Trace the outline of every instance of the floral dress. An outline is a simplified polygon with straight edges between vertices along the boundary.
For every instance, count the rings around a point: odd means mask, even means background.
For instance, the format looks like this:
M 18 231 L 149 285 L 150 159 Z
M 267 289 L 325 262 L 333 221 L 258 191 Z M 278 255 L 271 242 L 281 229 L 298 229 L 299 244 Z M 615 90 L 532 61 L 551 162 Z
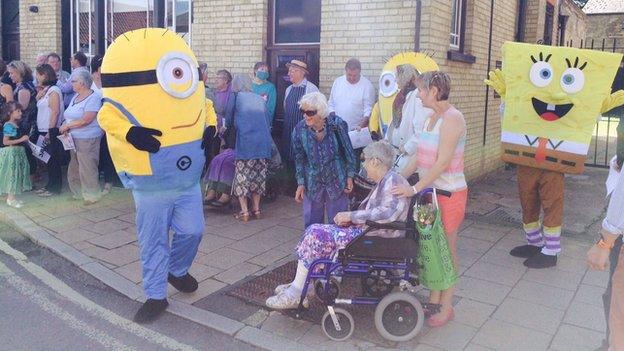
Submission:
M 308 269 L 313 261 L 322 258 L 331 258 L 340 249 L 344 248 L 351 241 L 362 234 L 366 228 L 365 221 L 370 220 L 381 223 L 387 223 L 395 221 L 406 221 L 409 204 L 409 198 L 400 198 L 390 192 L 393 186 L 410 185 L 405 178 L 393 171 L 389 171 L 361 204 L 358 210 L 350 212 L 352 225 L 345 227 L 329 224 L 312 224 L 305 231 L 296 249 L 296 254 Z M 385 237 L 397 237 L 403 235 L 403 231 L 389 230 L 379 230 L 366 234 Z

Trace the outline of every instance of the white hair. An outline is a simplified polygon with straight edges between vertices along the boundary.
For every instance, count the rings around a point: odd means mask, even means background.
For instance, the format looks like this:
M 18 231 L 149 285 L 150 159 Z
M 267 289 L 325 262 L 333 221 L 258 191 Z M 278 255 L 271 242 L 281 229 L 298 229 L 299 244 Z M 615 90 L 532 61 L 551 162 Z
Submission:
M 232 80 L 231 84 L 231 88 L 233 92 L 250 92 L 252 89 L 252 83 L 251 79 L 248 74 L 235 74 Z
M 396 155 L 396 150 L 390 143 L 385 140 L 381 140 L 372 143 L 365 147 L 363 151 L 365 159 L 377 159 L 381 162 L 383 166 L 387 167 L 388 169 L 392 169 L 395 161 Z
M 88 70 L 84 69 L 75 70 L 72 74 L 75 78 L 82 82 L 86 88 L 90 89 L 92 85 L 93 82 L 92 77 Z
M 299 107 L 303 109 L 306 108 L 312 109 L 317 111 L 318 115 L 324 118 L 329 115 L 328 105 L 326 97 L 322 93 L 318 92 L 314 92 L 303 95 L 299 102 Z

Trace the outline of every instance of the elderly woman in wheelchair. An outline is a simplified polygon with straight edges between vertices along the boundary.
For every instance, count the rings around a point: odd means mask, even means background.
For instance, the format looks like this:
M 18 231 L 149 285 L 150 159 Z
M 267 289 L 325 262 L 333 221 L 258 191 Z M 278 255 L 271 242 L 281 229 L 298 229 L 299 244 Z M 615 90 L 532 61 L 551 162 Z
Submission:
M 409 198 L 400 198 L 390 192 L 393 187 L 399 185 L 408 185 L 407 181 L 399 174 L 391 170 L 395 156 L 393 147 L 385 141 L 379 141 L 371 144 L 363 150 L 364 160 L 363 166 L 366 170 L 368 177 L 377 184 L 366 199 L 362 202 L 356 211 L 337 213 L 334 219 L 335 225 L 327 224 L 313 224 L 306 229 L 296 249 L 296 253 L 299 258 L 295 277 L 291 283 L 280 285 L 275 289 L 275 295 L 267 299 L 266 305 L 273 309 L 292 309 L 298 307 L 310 265 L 316 260 L 324 258 L 332 258 L 339 249 L 343 249 L 350 242 L 364 233 L 367 221 L 373 221 L 379 223 L 389 223 L 397 221 L 406 221 L 408 212 Z M 388 229 L 382 229 L 369 234 L 384 237 L 395 237 L 403 235 L 404 231 Z M 304 307 L 308 305 L 307 297 L 303 302 Z

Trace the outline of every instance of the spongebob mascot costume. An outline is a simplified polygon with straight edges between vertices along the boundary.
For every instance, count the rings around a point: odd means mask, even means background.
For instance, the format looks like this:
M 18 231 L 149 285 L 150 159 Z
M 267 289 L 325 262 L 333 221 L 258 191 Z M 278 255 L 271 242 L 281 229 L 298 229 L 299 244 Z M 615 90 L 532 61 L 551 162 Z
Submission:
M 624 103 L 624 90 L 611 94 L 611 84 L 623 55 L 582 49 L 507 42 L 503 46 L 503 69 L 491 72 L 485 83 L 492 87 L 504 100 L 504 110 L 501 139 L 503 161 L 518 165 L 517 176 L 523 219 L 523 227 L 528 244 L 511 249 L 511 256 L 526 258 L 524 265 L 530 268 L 545 268 L 555 266 L 561 249 L 560 235 L 563 218 L 564 194 L 564 173 L 578 174 L 582 172 L 596 120 L 600 114 Z M 540 223 L 540 213 L 543 209 L 543 223 Z
M 417 52 L 405 52 L 394 55 L 384 66 L 379 81 L 379 92 L 378 101 L 373 107 L 369 124 L 369 129 L 374 139 L 387 139 L 396 147 L 395 142 L 400 143 L 404 148 L 404 152 L 399 152 L 395 161 L 395 170 L 401 172 L 408 166 L 411 156 L 415 154 L 418 140 L 416 133 L 407 133 L 399 127 L 398 122 L 392 123 L 393 119 L 399 121 L 402 119 L 394 116 L 393 107 L 397 98 L 407 99 L 408 93 L 416 94 L 416 91 L 401 92 L 397 82 L 397 67 L 404 65 L 412 65 L 419 74 L 430 71 L 436 71 L 440 69 L 433 59 L 425 54 Z M 415 113 L 414 120 L 431 113 L 431 110 L 423 107 L 419 98 L 415 98 L 412 113 Z M 409 127 L 405 130 L 410 131 Z
M 107 49 L 101 68 L 103 95 L 103 106 L 98 114 L 98 122 L 107 134 L 109 149 L 116 169 L 124 186 L 132 191 L 136 208 L 136 221 L 142 268 L 144 292 L 147 300 L 133 318 L 139 323 L 151 322 L 163 313 L 167 306 L 167 281 L 183 293 L 197 290 L 198 283 L 188 272 L 197 252 L 204 228 L 203 206 L 199 180 L 205 162 L 204 147 L 214 134 L 216 116 L 211 102 L 205 98 L 204 86 L 199 86 L 198 62 L 185 41 L 175 33 L 161 28 L 145 28 L 121 34 Z M 169 245 L 169 230 L 175 232 Z

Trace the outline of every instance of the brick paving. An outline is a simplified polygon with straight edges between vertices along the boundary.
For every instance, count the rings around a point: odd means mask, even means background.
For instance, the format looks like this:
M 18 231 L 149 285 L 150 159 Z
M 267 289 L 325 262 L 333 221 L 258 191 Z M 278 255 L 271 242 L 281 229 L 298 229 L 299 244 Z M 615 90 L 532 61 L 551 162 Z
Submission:
M 519 209 L 513 171 L 502 171 L 472 185 L 467 218 L 460 233 L 459 248 L 461 278 L 457 287 L 456 319 L 443 328 L 423 331 L 414 341 L 396 344 L 393 349 L 424 350 L 594 350 L 601 344 L 605 328 L 601 296 L 607 281 L 607 273 L 588 271 L 584 261 L 585 254 L 593 239 L 604 211 L 604 171 L 592 169 L 582 176 L 567 177 L 566 222 L 564 226 L 563 251 L 556 268 L 541 270 L 526 269 L 520 260 L 508 255 L 508 250 L 524 241 L 517 224 Z M 291 198 L 281 197 L 263 208 L 264 218 L 246 223 L 237 222 L 229 213 L 206 212 L 205 234 L 191 272 L 200 282 L 198 291 L 192 294 L 180 294 L 170 287 L 170 299 L 198 306 L 213 294 L 251 276 L 259 275 L 293 259 L 293 249 L 302 232 L 301 206 Z M 28 194 L 22 196 L 27 204 L 22 212 L 53 236 L 92 258 L 140 288 L 141 274 L 134 221 L 134 203 L 128 191 L 114 188 L 101 202 L 89 207 L 68 199 L 68 195 L 44 199 Z M 354 339 L 341 343 L 330 342 L 321 332 L 319 326 L 255 308 L 235 319 L 315 349 L 368 350 L 383 350 L 387 346 Z

